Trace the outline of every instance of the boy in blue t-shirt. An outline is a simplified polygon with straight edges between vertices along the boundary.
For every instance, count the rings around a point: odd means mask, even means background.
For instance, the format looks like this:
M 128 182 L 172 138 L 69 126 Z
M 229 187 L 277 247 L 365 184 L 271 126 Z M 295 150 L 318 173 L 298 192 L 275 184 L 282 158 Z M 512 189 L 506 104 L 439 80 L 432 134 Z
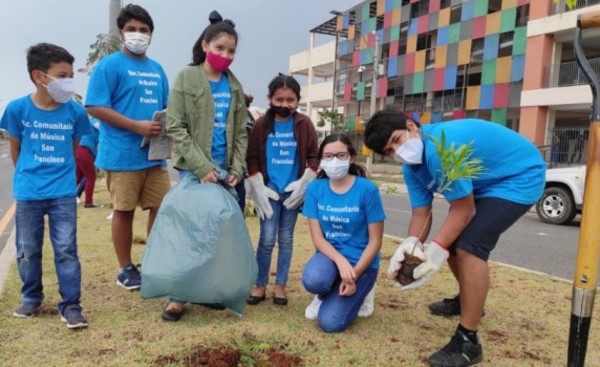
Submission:
M 117 284 L 130 291 L 141 288 L 141 274 L 132 262 L 131 253 L 134 213 L 138 204 L 144 210 L 149 210 L 147 231 L 149 233 L 163 198 L 170 188 L 170 180 L 164 160 L 150 161 L 148 156 L 149 146 L 140 147 L 143 138 L 158 136 L 161 131 L 161 123 L 152 120 L 153 114 L 166 108 L 169 90 L 167 77 L 161 65 L 146 56 L 146 51 L 149 47 L 154 27 L 152 19 L 145 9 L 137 5 L 129 4 L 122 9 L 116 21 L 123 44 L 123 49 L 102 59 L 94 69 L 89 82 L 85 104 L 89 114 L 101 121 L 99 130 L 101 137 L 95 162 L 96 167 L 106 170 L 106 180 L 113 207 L 112 226 L 112 237 L 120 269 L 117 276 Z
M 35 316 L 44 298 L 42 282 L 42 249 L 44 233 L 44 215 L 48 216 L 50 237 L 54 252 L 54 260 L 62 302 L 57 306 L 61 319 L 71 329 L 87 327 L 87 322 L 81 313 L 80 299 L 81 281 L 81 266 L 78 258 L 76 241 L 75 150 L 82 135 L 89 131 L 89 121 L 85 109 L 71 99 L 74 95 L 73 68 L 74 57 L 62 47 L 45 43 L 32 46 L 27 52 L 28 72 L 37 89 L 30 95 L 11 101 L 7 107 L 0 121 L 0 128 L 8 130 L 11 155 L 15 169 L 13 181 L 13 195 L 16 201 L 16 255 L 18 268 L 22 283 L 22 304 L 14 313 L 15 317 L 27 318 Z
M 482 360 L 482 347 L 476 334 L 489 288 L 489 271 L 487 262 L 502 233 L 515 223 L 539 198 L 544 190 L 546 166 L 537 148 L 523 136 L 501 125 L 478 119 L 462 119 L 444 123 L 421 126 L 401 112 L 388 108 L 374 114 L 367 124 L 365 131 L 365 144 L 376 152 L 391 157 L 403 164 L 403 171 L 412 209 L 407 239 L 400 245 L 390 260 L 388 275 L 395 280 L 407 252 L 425 261 L 414 269 L 415 282 L 405 285 L 395 282 L 402 289 L 417 288 L 429 280 L 446 261 L 459 284 L 459 296 L 430 304 L 429 309 L 433 314 L 460 317 L 460 322 L 449 344 L 431 356 L 428 361 L 430 366 L 470 366 Z M 440 141 L 443 135 L 446 140 L 446 150 L 451 143 L 458 147 L 470 144 L 471 158 L 480 160 L 483 171 L 475 177 L 463 177 L 451 182 L 447 181 L 441 157 L 433 139 Z M 451 205 L 448 214 L 425 251 L 421 243 L 430 235 L 432 206 L 434 195 L 438 190 Z

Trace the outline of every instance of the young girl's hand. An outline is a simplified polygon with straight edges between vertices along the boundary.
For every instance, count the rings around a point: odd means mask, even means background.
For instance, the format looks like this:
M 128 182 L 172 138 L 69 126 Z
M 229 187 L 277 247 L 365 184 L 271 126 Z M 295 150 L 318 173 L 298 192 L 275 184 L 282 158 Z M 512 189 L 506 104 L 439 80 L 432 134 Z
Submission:
M 356 284 L 353 282 L 349 283 L 349 282 L 342 281 L 339 288 L 339 295 L 342 296 L 352 296 L 356 291 Z
M 238 182 L 238 178 L 234 175 L 230 175 L 227 179 L 227 183 L 230 187 L 234 187 L 236 186 Z
M 218 180 L 218 176 L 216 171 L 214 170 L 213 170 L 203 177 L 200 181 L 202 183 L 216 183 Z
M 357 276 L 353 266 L 344 258 L 339 260 L 336 264 L 338 268 L 342 282 L 350 283 L 354 283 L 356 280 Z

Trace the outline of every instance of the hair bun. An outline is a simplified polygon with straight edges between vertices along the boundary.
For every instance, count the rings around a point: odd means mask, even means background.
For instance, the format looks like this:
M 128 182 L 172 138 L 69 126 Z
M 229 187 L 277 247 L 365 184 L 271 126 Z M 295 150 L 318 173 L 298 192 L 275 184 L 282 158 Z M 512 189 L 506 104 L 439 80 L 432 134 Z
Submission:
M 210 24 L 214 24 L 220 22 L 224 21 L 223 20 L 222 16 L 215 10 L 214 10 L 209 14 L 209 18 Z

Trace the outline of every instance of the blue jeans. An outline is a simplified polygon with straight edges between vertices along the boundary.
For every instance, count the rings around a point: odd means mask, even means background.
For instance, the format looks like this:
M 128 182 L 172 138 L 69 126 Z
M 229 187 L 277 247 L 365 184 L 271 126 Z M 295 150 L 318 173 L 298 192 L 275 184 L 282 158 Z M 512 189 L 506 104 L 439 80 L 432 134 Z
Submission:
M 308 262 L 303 270 L 302 281 L 303 285 L 307 291 L 317 294 L 322 301 L 318 315 L 318 322 L 323 331 L 330 333 L 344 331 L 356 318 L 364 300 L 375 284 L 378 274 L 377 270 L 370 268 L 366 269 L 356 282 L 356 292 L 350 296 L 341 296 L 338 294 L 341 280 L 337 266 L 331 259 L 321 253 L 317 252 Z
M 19 273 L 23 283 L 22 290 L 22 301 L 28 303 L 41 303 L 44 298 L 42 280 L 42 249 L 44 234 L 44 215 L 48 215 L 50 240 L 54 251 L 54 259 L 60 292 L 62 299 L 58 306 L 59 312 L 63 312 L 67 305 L 79 304 L 81 292 L 81 266 L 78 258 L 76 238 L 77 216 L 76 199 L 74 196 L 48 200 L 29 200 L 16 202 L 16 256 Z
M 256 255 L 258 270 L 256 285 L 260 287 L 265 287 L 268 283 L 269 272 L 271 263 L 272 254 L 276 240 L 279 246 L 278 251 L 277 269 L 275 283 L 276 285 L 286 285 L 288 280 L 289 271 L 293 250 L 293 239 L 295 226 L 299 212 L 299 210 L 289 210 L 283 205 L 283 201 L 288 198 L 290 193 L 280 195 L 279 201 L 269 199 L 273 212 L 273 216 L 269 219 L 260 220 L 260 236 Z

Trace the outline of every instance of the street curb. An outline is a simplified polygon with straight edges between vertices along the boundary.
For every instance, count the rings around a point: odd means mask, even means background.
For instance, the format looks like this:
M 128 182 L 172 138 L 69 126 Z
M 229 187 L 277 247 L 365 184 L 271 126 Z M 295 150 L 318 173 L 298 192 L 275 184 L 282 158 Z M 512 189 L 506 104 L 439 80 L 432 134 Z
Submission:
M 7 241 L 4 250 L 0 254 L 0 295 L 2 294 L 4 285 L 8 276 L 11 264 L 14 259 L 16 251 L 15 241 L 16 233 L 16 226 L 12 231 Z

